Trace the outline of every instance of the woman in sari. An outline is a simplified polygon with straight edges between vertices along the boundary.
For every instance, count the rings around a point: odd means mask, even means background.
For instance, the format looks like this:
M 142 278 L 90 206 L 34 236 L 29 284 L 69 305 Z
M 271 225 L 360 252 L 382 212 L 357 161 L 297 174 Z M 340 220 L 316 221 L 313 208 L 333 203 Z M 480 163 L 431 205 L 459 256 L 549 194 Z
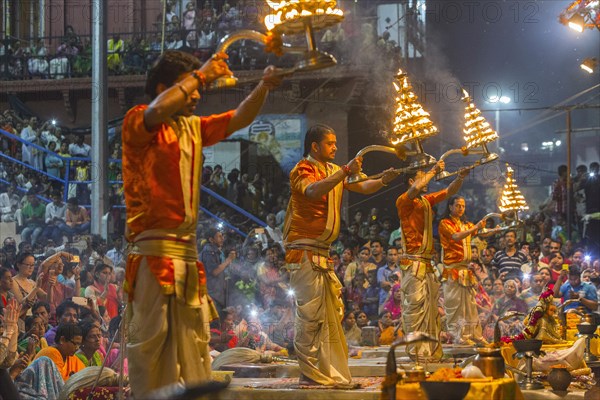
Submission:
M 391 288 L 391 293 L 388 299 L 384 305 L 383 310 L 390 313 L 393 321 L 399 321 L 401 316 L 402 309 L 401 308 L 401 302 L 402 304 L 401 297 L 402 293 L 400 284 L 396 284 Z
M 343 322 L 343 328 L 346 341 L 349 346 L 359 346 L 360 344 L 362 330 L 356 325 L 356 316 L 354 312 L 350 312 L 345 315 Z
M 79 349 L 74 355 L 79 358 L 86 367 L 95 366 L 101 366 L 104 358 L 100 352 L 100 348 L 102 340 L 102 334 L 98 324 L 89 320 L 85 320 L 79 324 L 82 334 L 82 343 Z
M 110 318 L 116 317 L 119 313 L 119 307 L 120 303 L 116 286 L 110 283 L 113 268 L 109 265 L 101 263 L 97 263 L 94 269 L 94 283 L 85 289 L 85 297 L 92 299 L 97 306 L 105 306 Z

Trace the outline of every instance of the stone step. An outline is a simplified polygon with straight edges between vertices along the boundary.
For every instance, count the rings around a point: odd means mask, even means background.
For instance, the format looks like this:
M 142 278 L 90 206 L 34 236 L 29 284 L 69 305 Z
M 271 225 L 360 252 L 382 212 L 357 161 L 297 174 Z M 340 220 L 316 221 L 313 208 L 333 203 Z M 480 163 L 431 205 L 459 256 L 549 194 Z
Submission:
M 329 400 L 333 399 L 346 400 L 379 400 L 381 393 L 380 385 L 364 389 L 348 390 L 324 389 L 293 389 L 277 388 L 269 389 L 251 386 L 263 385 L 279 381 L 279 379 L 234 378 L 231 383 L 228 389 L 218 395 L 217 400 L 254 400 L 258 399 L 263 400 Z

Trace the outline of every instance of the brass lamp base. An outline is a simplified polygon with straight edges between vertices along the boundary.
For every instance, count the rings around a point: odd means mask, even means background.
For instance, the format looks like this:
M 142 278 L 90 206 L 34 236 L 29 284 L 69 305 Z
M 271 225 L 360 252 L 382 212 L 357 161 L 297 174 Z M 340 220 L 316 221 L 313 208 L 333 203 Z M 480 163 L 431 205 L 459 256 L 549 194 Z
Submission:
M 414 169 L 418 169 L 425 168 L 429 166 L 431 166 L 437 163 L 437 162 L 436 158 L 426 153 L 418 153 L 418 154 L 414 156 L 414 157 L 410 162 L 409 168 Z
M 331 13 L 326 13 L 322 14 L 317 14 L 300 17 L 285 21 L 273 27 L 272 31 L 278 34 L 299 34 L 305 32 L 305 26 L 309 25 L 316 30 L 320 30 L 340 23 L 344 20 L 344 16 L 342 15 Z
M 305 53 L 305 57 L 301 60 L 298 61 L 295 65 L 295 72 L 308 72 L 327 68 L 335 66 L 337 63 L 336 59 L 331 55 L 325 52 L 317 50 L 310 50 Z

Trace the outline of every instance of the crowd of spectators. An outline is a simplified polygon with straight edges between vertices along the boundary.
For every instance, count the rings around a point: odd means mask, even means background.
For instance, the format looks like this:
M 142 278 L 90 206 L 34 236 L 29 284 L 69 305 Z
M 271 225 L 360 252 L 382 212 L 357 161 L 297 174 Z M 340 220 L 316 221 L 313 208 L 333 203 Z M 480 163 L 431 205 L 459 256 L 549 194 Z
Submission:
M 5 316 L 6 348 L 3 363 L 20 390 L 38 383 L 39 374 L 58 373 L 65 382 L 72 374 L 110 358 L 109 365 L 115 367 L 120 349 L 118 343 L 109 349 L 110 327 L 118 326 L 119 312 L 126 300 L 123 293 L 125 248 L 121 232 L 112 238 L 110 244 L 99 237 L 61 231 L 60 223 L 53 228 L 69 239 L 60 246 L 51 231 L 46 241 L 34 240 L 35 229 L 22 234 L 19 246 L 13 238 L 5 238 L 1 251 L 0 293 Z M 243 228 L 252 222 L 238 221 L 247 236 L 243 237 L 228 227 L 219 224 L 210 216 L 201 213 L 197 232 L 199 256 L 207 271 L 208 289 L 220 313 L 220 318 L 211 324 L 211 345 L 214 355 L 234 346 L 288 354 L 293 351 L 293 292 L 289 287 L 287 273 L 283 270 L 285 253 L 282 243 L 282 226 L 285 219 L 289 190 L 284 184 L 277 193 L 258 173 L 252 178 L 236 169 L 226 174 L 220 166 L 204 167 L 203 178 L 204 185 L 268 222 L 266 227 Z M 477 238 L 472 242 L 472 259 L 470 265 L 479 282 L 476 299 L 485 338 L 491 340 L 496 319 L 508 311 L 525 312 L 532 307 L 546 285 L 555 284 L 554 291 L 558 303 L 568 299 L 578 299 L 571 307 L 582 307 L 591 313 L 597 309 L 597 293 L 600 288 L 600 260 L 591 243 L 564 241 L 554 223 L 557 216 L 547 210 L 542 212 L 517 231 L 509 230 L 485 239 Z M 402 314 L 400 260 L 403 254 L 402 237 L 395 218 L 374 208 L 367 213 L 356 209 L 350 220 L 343 222 L 338 240 L 332 244 L 331 253 L 335 271 L 343 285 L 342 294 L 346 311 L 343 327 L 352 352 L 358 346 L 371 343 L 363 332 L 365 327 L 376 331 L 379 344 L 389 344 L 404 333 L 400 322 Z M 235 222 L 231 211 L 203 196 L 207 207 L 225 221 Z M 518 334 L 522 327 L 518 321 L 500 324 L 504 335 Z M 25 352 L 18 359 L 11 352 L 11 340 L 20 343 Z M 61 207 L 61 197 L 56 195 L 48 207 Z M 433 267 L 441 273 L 438 245 Z M 443 340 L 449 342 L 453 336 L 444 325 Z M 444 316 L 443 295 L 440 290 L 439 313 Z M 60 360 L 76 356 L 81 362 L 65 363 Z M 584 188 L 594 184 L 594 176 L 588 175 Z M 27 208 L 36 209 L 33 192 Z M 473 214 L 486 213 L 473 205 Z M 466 196 L 467 203 L 477 201 L 473 196 Z M 72 301 L 78 298 L 83 298 L 83 306 Z
M 107 42 L 107 63 L 110 75 L 143 74 L 151 66 L 163 49 L 175 49 L 192 53 L 202 60 L 206 60 L 215 51 L 217 44 L 224 36 L 241 29 L 249 29 L 265 32 L 264 18 L 270 10 L 263 3 L 259 8 L 250 0 L 229 0 L 221 2 L 188 2 L 182 10 L 178 2 L 167 1 L 165 16 L 159 14 L 151 30 L 145 32 L 127 33 L 111 33 Z M 69 24 L 61 38 L 16 38 L 6 37 L 0 44 L 0 80 L 14 80 L 38 78 L 47 79 L 58 79 L 91 76 L 92 54 L 91 37 L 79 35 Z M 347 10 L 345 22 L 317 33 L 318 44 L 324 50 L 334 55 L 341 64 L 364 63 L 377 51 L 378 58 L 391 64 L 397 63 L 400 56 L 398 45 L 387 31 L 378 37 L 372 17 L 358 17 Z M 269 63 L 273 63 L 274 59 L 266 54 L 261 45 L 247 40 L 238 45 L 234 45 L 229 53 L 229 62 L 233 69 L 262 69 Z M 298 44 L 303 44 L 303 34 L 296 38 L 290 37 L 285 40 L 298 40 Z M 54 49 L 48 47 L 54 43 L 58 43 Z
M 36 117 L 22 118 L 16 113 L 9 110 L 0 115 L 0 129 L 22 139 L 24 143 L 7 135 L 0 135 L 0 149 L 5 156 L 0 161 L 0 222 L 15 222 L 16 230 L 23 239 L 34 245 L 44 246 L 49 243 L 56 246 L 62 245 L 65 238 L 71 241 L 75 235 L 88 234 L 90 226 L 88 209 L 90 202 L 91 167 L 90 156 L 91 147 L 86 143 L 83 135 L 64 135 L 52 120 L 39 123 Z M 116 143 L 111 146 L 113 158 L 109 164 L 110 202 L 117 214 L 124 202 L 121 183 L 120 144 Z

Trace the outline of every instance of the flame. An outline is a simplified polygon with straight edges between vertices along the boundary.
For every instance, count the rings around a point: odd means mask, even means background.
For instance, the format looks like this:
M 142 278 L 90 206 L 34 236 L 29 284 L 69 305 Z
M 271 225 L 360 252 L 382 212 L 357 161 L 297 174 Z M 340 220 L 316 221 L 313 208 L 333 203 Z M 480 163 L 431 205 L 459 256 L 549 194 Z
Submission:
M 393 124 L 391 144 L 395 145 L 413 140 L 423 139 L 436 134 L 438 131 L 429 118 L 430 114 L 424 110 L 418 100 L 417 96 L 412 91 L 412 87 L 409 82 L 406 74 L 400 69 L 395 77 L 399 82 L 392 82 L 397 94 L 395 98 L 397 104 Z
M 513 178 L 513 170 L 507 163 L 507 173 L 506 180 L 501 197 L 499 201 L 499 208 L 501 212 L 514 211 L 521 211 L 528 210 L 529 208 L 525 199 L 518 187 Z
M 337 7 L 337 0 L 297 0 L 279 1 L 267 0 L 267 3 L 274 12 L 266 16 L 264 22 L 268 30 L 272 30 L 278 25 L 301 18 L 316 15 L 331 15 L 343 17 L 343 11 Z
M 468 149 L 488 143 L 498 139 L 498 134 L 492 129 L 490 125 L 482 115 L 480 110 L 476 107 L 469 97 L 467 92 L 463 89 L 464 96 L 462 100 L 469 104 L 465 108 L 465 112 L 464 117 L 465 121 L 463 129 L 464 136 L 463 137 L 467 144 L 466 146 Z

